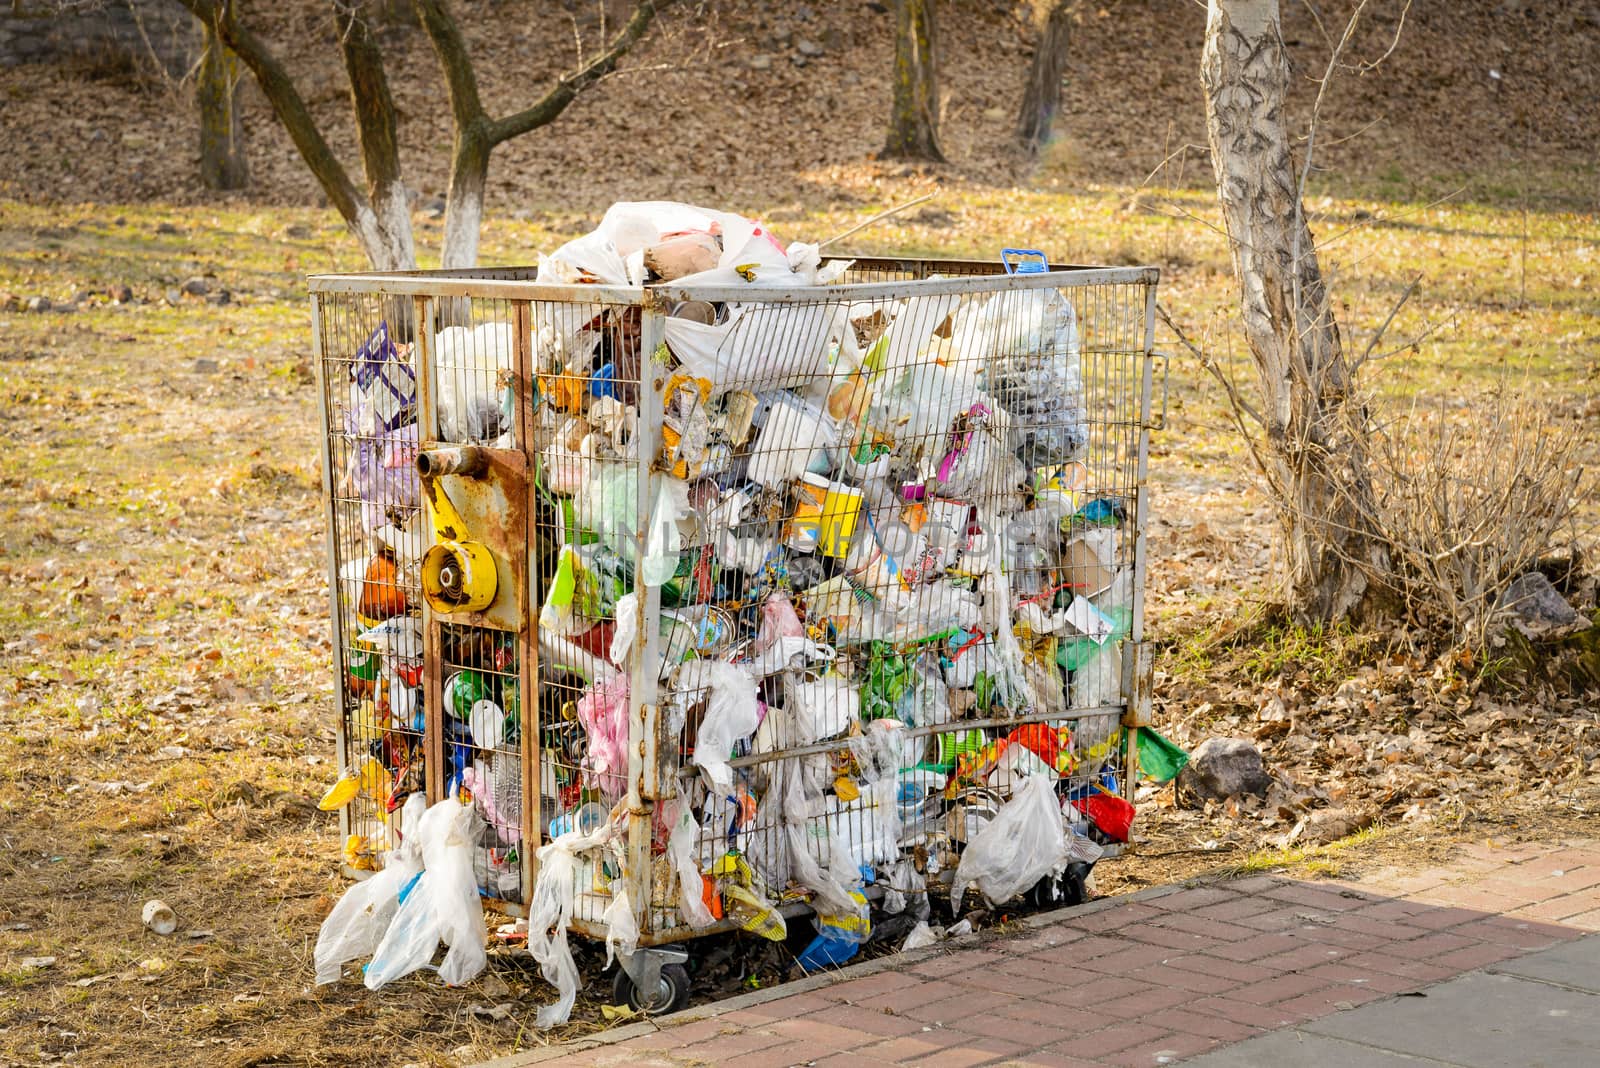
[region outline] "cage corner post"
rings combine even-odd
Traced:
[[[1151,725],[1153,670],[1153,652],[1146,642],[1144,632],[1147,567],[1147,527],[1149,515],[1149,451],[1152,422],[1154,343],[1157,273],[1149,271],[1143,281],[1145,291],[1142,346],[1137,355],[1139,388],[1134,493],[1134,538],[1131,619],[1124,664],[1123,693],[1126,703],[1124,715],[1124,798],[1133,801],[1139,776],[1138,732]]]
[[[522,785],[520,823],[522,830],[520,859],[523,906],[530,905],[538,868],[537,854],[543,835],[539,702],[539,664],[537,607],[542,597],[538,573],[538,540],[541,535],[536,520],[538,500],[535,442],[537,397],[532,354],[532,308],[529,300],[517,300],[512,303],[516,443],[524,464],[524,521],[522,562],[526,603],[520,607],[521,627],[518,636],[518,688],[520,708],[519,756]]]
[[[634,579],[638,624],[634,647],[629,690],[629,747],[627,868],[635,914],[646,945],[652,932],[652,847],[655,798],[663,793],[656,781],[661,772],[656,750],[659,731],[658,685],[660,585],[646,581],[644,562],[655,514],[655,465],[661,442],[661,423],[664,412],[665,366],[656,356],[665,346],[665,304],[647,289],[640,305],[638,411],[635,437],[637,522]]]
[[[321,435],[320,460],[325,521],[326,553],[329,590],[329,620],[335,682],[333,702],[338,721],[335,735],[336,765],[342,771],[350,762],[348,711],[346,707],[344,681],[348,675],[344,641],[337,538],[337,505],[335,489],[333,450],[334,416],[326,357],[323,316],[323,295],[313,291],[309,296],[313,346],[312,357],[317,393],[317,406]],[[347,840],[353,829],[348,806],[341,806],[338,813],[340,839]]]

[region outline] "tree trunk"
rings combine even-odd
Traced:
[[[357,125],[358,139],[367,181],[371,216],[370,227],[357,227],[357,233],[375,267],[381,270],[408,270],[416,267],[414,240],[407,194],[402,179],[398,148],[397,117],[384,66],[382,52],[375,39],[368,15],[360,5],[334,4]]]
[[[938,94],[934,0],[895,0],[896,28],[896,50],[893,74],[893,101],[890,125],[883,157],[941,162],[945,160],[938,138]]]
[[[1017,139],[1030,155],[1036,155],[1040,147],[1050,139],[1053,124],[1061,103],[1062,83],[1067,61],[1073,0],[1051,0],[1041,22],[1038,44],[1033,58],[1016,128]],[[1044,6],[1045,0],[1038,0],[1036,8]]]
[[[492,147],[479,124],[469,128],[458,128],[447,199],[441,266],[446,269],[474,267],[477,262],[484,199],[490,155]]]
[[[205,187],[216,190],[237,190],[247,187],[249,179],[237,95],[238,77],[236,57],[225,47],[215,25],[205,24],[204,29],[205,42],[197,74],[197,99],[200,122],[200,174]]]
[[[1344,619],[1361,605],[1368,591],[1368,569],[1383,570],[1388,558],[1369,526],[1373,499],[1366,451],[1364,415],[1352,393],[1351,371],[1319,266],[1315,244],[1303,214],[1284,111],[1288,75],[1276,0],[1211,0],[1201,71],[1216,182],[1239,285],[1243,326],[1263,390],[1267,473],[1285,536],[1286,592],[1292,615],[1303,623]]]

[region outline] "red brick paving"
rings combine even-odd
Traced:
[[[789,1068],[794,1065],[1036,1066],[1040,1068],[1141,1068],[1192,1057],[1211,1048],[1399,994],[1600,929],[1600,841],[1543,846],[1472,843],[1453,865],[1420,872],[1380,872],[1359,883],[1298,882],[1267,875],[1222,882],[1042,917],[1020,936],[899,962],[873,962],[867,973],[761,1002],[705,1006],[667,1021],[650,1033],[585,1049],[532,1052],[523,1061],[567,1068],[682,1068],[689,1065],[737,1064],[740,1068]]]

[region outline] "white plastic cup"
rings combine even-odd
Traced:
[[[144,904],[142,915],[142,921],[145,926],[158,935],[169,936],[176,930],[177,918],[174,910],[163,901],[156,899],[151,899]]]

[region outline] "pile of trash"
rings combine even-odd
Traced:
[[[1079,318],[1066,290],[999,284],[980,292],[907,291],[905,297],[852,302],[849,291],[824,288],[846,278],[851,263],[823,260],[817,245],[782,244],[762,225],[732,214],[668,203],[617,203],[596,229],[539,260],[538,285],[654,287],[667,297],[705,287],[741,287],[747,300],[669,299],[656,352],[643,352],[640,303],[534,301],[531,321],[536,430],[526,443],[548,513],[535,538],[540,674],[558,671],[582,688],[560,717],[541,715],[539,870],[529,901],[529,947],[563,995],[540,1025],[564,1021],[577,983],[565,929],[576,918],[615,933],[607,947],[631,954],[641,925],[700,930],[729,921],[766,938],[786,938],[781,905],[809,901],[817,914],[817,937],[800,957],[803,967],[847,960],[870,933],[869,897],[927,920],[927,887],[947,883],[957,904],[969,886],[1000,903],[1099,857],[1104,844],[1127,840],[1132,808],[1119,795],[1122,642],[1132,622],[1131,458],[1098,444],[1085,402]],[[421,631],[414,576],[429,535],[414,468],[418,374],[431,374],[442,442],[512,448],[518,398],[509,321],[447,326],[431,338],[432,367],[391,336],[384,323],[353,361],[345,418],[353,446],[344,482],[360,501],[372,549],[340,577],[369,627],[364,682],[386,742],[373,746],[391,813],[405,788],[393,730],[421,737]],[[471,935],[454,920],[428,926],[406,921],[416,895],[453,902],[463,884],[459,857],[428,837],[441,805],[457,806],[436,819],[500,865],[517,861],[516,808],[495,802],[513,767],[494,762],[532,710],[483,673],[457,670],[443,681],[449,736],[449,799],[423,813],[377,877],[350,893],[368,899],[418,887],[398,905],[383,942],[416,954],[432,934],[449,944],[452,982],[472,966],[456,940]],[[655,804],[649,873],[625,871],[630,712],[642,701],[658,707],[678,745],[676,797]],[[318,974],[377,947],[370,986],[419,956],[391,963],[382,947],[370,946],[383,909],[361,912],[363,938],[340,935]],[[494,896],[494,865],[476,861],[476,885]]]

